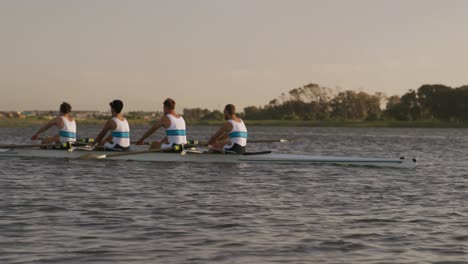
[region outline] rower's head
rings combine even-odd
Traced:
[[[121,113],[121,112],[123,108],[123,102],[120,100],[113,100],[113,101],[109,103],[110,107],[111,107],[111,111],[113,114],[117,114]]]
[[[168,98],[163,102],[164,108],[163,106],[164,110],[164,113],[167,114],[172,113],[174,111],[175,107],[175,101],[173,100],[174,99]]]
[[[70,104],[66,102],[63,102],[60,106],[60,113],[62,114],[66,114],[70,113],[72,108]]]
[[[234,105],[232,104],[227,104],[224,109],[224,115],[226,120],[230,119],[231,117],[235,115],[236,111],[236,109]]]

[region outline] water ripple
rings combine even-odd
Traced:
[[[141,162],[57,160],[8,158],[0,160],[0,263],[465,263],[468,252],[468,211],[466,207],[468,183],[465,153],[468,136],[465,130],[451,129],[278,128],[272,130],[254,126],[248,130],[258,137],[296,137],[298,144],[258,144],[249,146],[258,150],[271,149],[280,152],[394,157],[403,154],[417,155],[422,158],[417,170],[405,170],[336,166],[224,164],[156,163]],[[31,134],[35,128],[0,129],[5,138],[22,142],[21,134]],[[194,127],[191,132],[200,138],[216,128],[210,127]],[[83,127],[86,133],[93,133],[98,127]],[[141,134],[147,127],[136,127],[134,135]]]

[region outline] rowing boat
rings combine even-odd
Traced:
[[[251,153],[247,153],[242,155],[232,154],[217,154],[194,150],[183,151],[185,153],[165,153],[159,152],[147,153],[143,153],[132,155],[127,155],[112,157],[116,152],[102,151],[92,151],[80,150],[70,151],[55,149],[27,148],[12,148],[0,150],[0,157],[17,157],[52,158],[77,159],[85,155],[94,154],[98,157],[111,156],[105,159],[120,160],[151,161],[156,162],[185,162],[230,163],[240,163],[244,162],[251,163],[281,163],[286,164],[290,163],[319,164],[350,165],[386,167],[403,168],[416,168],[416,159],[396,158],[374,158],[352,157],[323,156],[292,154],[285,154],[271,153],[270,151]]]

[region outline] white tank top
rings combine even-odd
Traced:
[[[229,133],[230,140],[232,144],[236,143],[241,146],[246,146],[247,142],[247,137],[248,135],[246,127],[243,121],[239,122],[239,123],[234,120],[230,119],[227,121],[232,124],[233,128]]]
[[[112,137],[112,141],[114,145],[118,144],[122,147],[129,147],[130,145],[130,130],[129,125],[126,119],[122,121],[115,117],[111,119],[117,124],[117,125],[116,129],[111,132]]]
[[[63,127],[60,129],[59,130],[60,142],[75,142],[76,140],[76,123],[73,119],[73,121],[69,121],[65,116],[61,116],[63,123]]]
[[[179,118],[177,118],[171,114],[167,114],[167,116],[170,120],[171,121],[171,125],[170,127],[166,129],[166,135],[170,144],[185,144],[187,143],[186,134],[186,126],[185,121],[181,115]]]

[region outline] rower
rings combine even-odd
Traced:
[[[219,128],[217,132],[210,138],[207,145],[213,150],[219,152],[235,152],[240,154],[245,152],[247,141],[247,135],[248,135],[246,127],[242,119],[238,118],[236,115],[236,110],[234,105],[229,104],[224,107],[224,116],[227,121],[223,126]]]
[[[186,133],[186,126],[184,118],[180,115],[175,112],[175,102],[172,98],[167,98],[163,103],[164,115],[149,129],[144,134],[137,142],[136,145],[144,145],[144,140],[154,133],[157,130],[162,127],[166,128],[165,129],[166,135],[162,140],[153,142],[151,143],[150,148],[151,149],[169,148],[175,145],[187,144]]]
[[[55,126],[59,129],[58,134],[52,137],[48,136],[43,139],[41,144],[61,143],[72,142],[76,142],[76,123],[74,119],[71,115],[71,110],[72,108],[70,104],[64,101],[60,106],[60,114],[42,127],[31,137],[31,140],[38,140],[41,133],[49,129],[50,127]]]
[[[111,109],[112,117],[113,118],[109,119],[99,134],[95,139],[95,144],[107,150],[125,151],[130,149],[130,130],[128,122],[121,112],[123,108],[123,102],[120,100],[115,100],[109,103]],[[110,130],[111,133],[104,140],[104,138]]]

